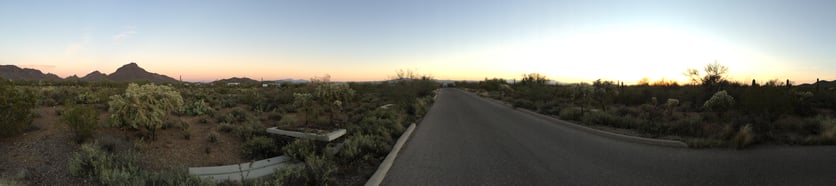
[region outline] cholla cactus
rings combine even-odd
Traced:
[[[151,137],[155,139],[155,131],[162,127],[163,122],[162,117],[172,111],[181,111],[183,108],[183,100],[179,92],[168,86],[160,85],[148,84],[140,86],[136,84],[132,83],[128,87],[123,95],[114,95],[109,102],[110,119],[114,125],[124,127],[143,130],[151,133]]]
[[[724,112],[731,108],[735,103],[734,99],[732,96],[728,95],[726,91],[719,91],[713,95],[709,100],[705,102],[703,106],[706,110],[710,111],[719,112]]]
[[[312,115],[313,116],[316,115],[314,106],[312,98],[313,96],[309,93],[295,93],[293,94],[294,98],[294,102],[293,105],[302,109],[305,114],[305,124],[308,125]]]

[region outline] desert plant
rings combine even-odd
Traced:
[[[206,102],[202,99],[199,100],[194,102],[186,105],[185,109],[185,114],[193,116],[200,116],[214,112],[214,109]]]
[[[277,146],[271,138],[260,136],[256,136],[251,138],[244,143],[242,147],[242,154],[244,158],[251,159],[262,159],[272,157],[281,154],[281,148]]]
[[[304,112],[304,124],[307,125],[309,124],[311,119],[317,115],[316,111],[317,111],[315,104],[313,102],[312,98],[313,96],[309,93],[294,93],[294,100],[293,104],[294,106],[302,108],[301,110]]]
[[[208,140],[213,143],[218,143],[219,141],[219,134],[215,133],[217,132],[211,131],[210,131],[208,135]]]
[[[725,91],[717,91],[711,98],[705,102],[703,106],[706,110],[716,112],[722,113],[728,111],[735,103],[734,98],[731,96]]]
[[[371,163],[370,161],[383,156],[391,149],[390,145],[385,143],[383,139],[379,136],[367,135],[355,135],[348,139],[347,139],[342,149],[338,152],[338,156],[344,161],[354,164],[355,163]]]
[[[94,131],[98,124],[98,113],[93,107],[86,105],[79,105],[69,104],[64,110],[61,116],[62,122],[68,125],[72,133],[74,134],[76,141],[80,143],[91,137]]]
[[[737,132],[732,140],[732,145],[733,143],[734,147],[739,149],[744,148],[748,146],[754,142],[754,137],[755,135],[752,129],[752,128],[751,124],[744,125],[746,126],[741,127],[739,131]]]
[[[559,118],[565,120],[572,120],[577,121],[581,119],[582,114],[580,110],[579,109],[567,107],[568,108],[565,108],[560,111]]]
[[[152,139],[156,138],[156,130],[162,127],[163,122],[162,118],[170,112],[182,110],[183,100],[179,93],[172,88],[168,86],[149,84],[143,85],[131,84],[127,87],[125,94],[119,95],[113,95],[109,103],[111,116],[110,115],[111,122],[117,126],[135,129],[139,129],[145,132],[149,132]]]
[[[14,85],[4,79],[0,78],[0,122],[0,136],[10,136],[18,134],[24,131],[30,127],[33,120],[33,114],[31,110],[35,105],[35,100],[32,93],[17,89]]]
[[[298,139],[283,147],[282,150],[284,154],[294,159],[302,161],[307,161],[307,158],[314,156],[317,152],[317,144],[314,143],[314,141],[306,139]]]

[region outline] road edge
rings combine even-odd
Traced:
[[[479,96],[469,91],[461,90],[472,95],[486,100],[492,102],[509,107],[514,110],[529,114],[536,117],[555,123],[561,124],[565,126],[597,135],[610,138],[612,139],[644,144],[667,147],[682,148],[689,148],[685,142],[675,140],[659,139],[625,135],[597,129],[585,126],[569,121],[559,119],[552,116],[545,115],[523,108],[515,108],[509,103],[491,98]]]
[[[668,147],[681,148],[688,148],[687,144],[681,141],[673,140],[659,139],[642,137],[620,134],[588,127],[568,121],[558,119],[551,116],[544,115],[527,109],[519,108],[515,110],[517,110],[539,118],[547,120],[554,123],[559,123],[574,129],[583,131],[608,138],[636,143]]]
[[[364,185],[367,186],[376,186],[380,185],[391,167],[399,152],[402,148],[405,143],[409,138],[416,128],[416,124],[412,123],[399,138],[389,153],[381,163],[378,168],[375,172],[367,181]]]

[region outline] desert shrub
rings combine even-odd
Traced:
[[[31,92],[26,92],[19,90],[4,79],[0,78],[0,122],[0,136],[10,136],[18,134],[29,128],[33,119],[33,114],[31,110],[36,104]]]
[[[326,157],[320,156],[312,156],[310,160],[301,165],[295,165],[277,171],[270,177],[263,181],[254,183],[254,185],[308,185],[312,186],[317,185],[328,185],[330,176],[335,172],[337,168],[335,164]]]
[[[218,143],[219,141],[219,134],[215,133],[217,132],[211,131],[210,131],[208,135],[208,140],[213,143]]]
[[[98,124],[98,112],[94,108],[87,105],[68,105],[64,110],[61,116],[62,122],[68,125],[72,133],[74,134],[76,141],[80,143],[91,137]]]
[[[605,112],[598,111],[594,111],[592,112],[588,112],[584,115],[581,117],[581,121],[586,124],[592,125],[593,124],[612,126],[616,125],[616,123],[619,118],[616,117],[609,114]]]
[[[577,109],[568,107],[563,109],[560,112],[559,118],[565,120],[570,120],[577,121],[581,119],[582,113],[579,109]]]
[[[716,112],[724,112],[730,109],[735,103],[734,98],[729,95],[726,91],[717,91],[711,98],[705,102],[703,106],[706,110]]]
[[[400,135],[405,129],[402,123],[402,119],[394,109],[384,109],[378,108],[371,112],[367,113],[365,117],[355,125],[350,126],[348,130],[353,133],[370,135],[377,136],[381,136],[386,143],[389,143],[393,141],[393,137]]]
[[[69,162],[69,170],[71,175],[88,178],[96,180],[103,185],[141,185],[142,183],[139,166],[136,162],[138,157],[135,153],[123,153],[116,155],[103,151],[95,144],[85,144],[80,147],[78,152],[74,153]]]
[[[250,140],[245,141],[242,147],[242,154],[244,158],[251,159],[263,159],[275,156],[281,153],[281,147],[277,146],[271,138],[261,136],[257,136],[249,139]]]
[[[195,116],[200,116],[214,112],[214,109],[206,102],[202,99],[199,100],[191,103],[190,103],[185,106],[184,113],[188,115]]]
[[[111,122],[117,126],[135,129],[139,129],[145,132],[149,132],[152,139],[156,137],[156,130],[162,127],[163,122],[162,118],[170,112],[182,110],[183,100],[179,93],[172,88],[168,86],[149,84],[140,86],[132,83],[127,88],[125,93],[121,95],[113,95],[109,103],[111,116],[110,115]]]
[[[302,161],[307,161],[307,158],[313,156],[317,153],[317,149],[318,145],[314,141],[306,139],[298,139],[283,147],[282,150],[284,154],[294,159]]]
[[[242,139],[246,140],[254,136],[259,135],[266,135],[265,128],[261,125],[260,121],[254,119],[250,119],[250,120],[240,125],[236,125],[232,127],[233,129],[232,128],[233,133]]]
[[[73,154],[69,162],[69,171],[71,175],[95,180],[102,185],[203,185],[210,185],[215,184],[207,180],[203,180],[180,171],[167,171],[160,173],[155,173],[144,171],[139,167],[139,156],[135,153],[131,151],[116,154],[104,151],[97,144],[83,144],[78,151]]]
[[[752,129],[751,125],[748,124],[742,127],[741,127],[739,131],[737,132],[732,140],[731,144],[733,144],[735,148],[741,149],[746,147],[753,143],[755,135]]]
[[[547,101],[549,102],[545,102],[540,108],[539,111],[547,115],[559,115],[561,110],[560,103],[556,101]]]
[[[224,132],[227,133],[233,132],[235,128],[235,126],[231,124],[227,123],[222,123],[218,124],[218,131]]]
[[[515,108],[520,108],[531,109],[535,108],[535,107],[534,103],[529,100],[525,99],[514,99],[512,102],[512,107]]]
[[[275,125],[280,126],[295,126],[299,124],[298,120],[294,117],[284,117]]]
[[[369,163],[374,160],[384,156],[388,153],[391,148],[389,144],[384,143],[380,136],[362,135],[355,135],[348,139],[347,139],[342,149],[338,152],[338,156],[344,161],[352,164],[361,163]]]

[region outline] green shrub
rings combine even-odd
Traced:
[[[307,158],[314,156],[317,152],[317,144],[314,143],[314,141],[306,139],[298,139],[283,147],[282,150],[284,154],[294,159],[302,161],[307,161]]]
[[[563,109],[560,112],[559,118],[565,120],[569,120],[578,121],[581,119],[582,113],[579,109],[577,109],[568,107]]]
[[[63,112],[64,112],[61,116],[62,121],[68,125],[72,133],[74,134],[76,141],[80,143],[91,137],[98,124],[98,113],[93,107],[86,105],[68,105]]]
[[[96,180],[103,185],[142,185],[140,169],[137,164],[138,156],[133,153],[124,153],[116,155],[103,151],[95,144],[83,144],[78,152],[74,153],[69,162],[69,170],[71,175],[88,178]]]
[[[0,136],[12,136],[21,133],[30,127],[33,120],[33,114],[31,110],[35,105],[35,100],[32,93],[17,89],[17,88],[4,79],[0,78],[0,122]]]
[[[144,171],[139,167],[139,155],[130,151],[128,152],[115,154],[104,151],[96,144],[83,144],[78,151],[73,154],[69,162],[69,171],[72,176],[82,177],[95,180],[102,185],[206,185],[213,185],[213,182],[189,175],[182,171],[166,171],[159,173],[155,173]]]
[[[352,133],[363,134],[375,136],[380,136],[387,143],[393,142],[393,138],[400,135],[405,129],[402,123],[402,118],[398,114],[395,109],[382,109],[378,108],[371,112],[366,114],[364,118],[355,125],[350,126],[349,129]]]
[[[362,135],[355,135],[346,140],[344,145],[340,151],[338,152],[338,156],[345,162],[352,164],[365,163],[372,163],[371,161],[384,156],[389,152],[391,148],[390,144],[384,143],[384,141],[380,136]]]
[[[280,147],[274,143],[274,142],[271,138],[259,136],[256,136],[251,138],[244,143],[242,147],[242,154],[244,158],[255,160],[256,159],[263,159],[276,156],[282,153]]]
[[[331,176],[337,169],[336,165],[326,157],[320,156],[310,156],[309,161],[299,165],[292,165],[274,172],[273,175],[268,178],[257,181],[251,185],[305,185],[309,186],[328,185]]]
[[[531,109],[535,108],[534,103],[529,100],[523,99],[514,99],[512,102],[512,107],[515,108],[520,108]]]

